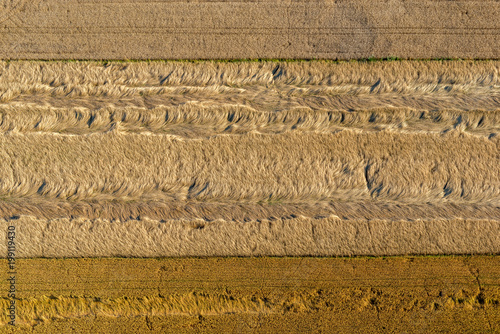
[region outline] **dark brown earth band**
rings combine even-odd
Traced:
[[[327,258],[196,258],[174,259],[27,259],[17,261],[16,288],[16,327],[8,326],[5,311],[0,315],[0,332],[5,333],[160,333],[214,332],[237,333],[381,333],[385,332],[426,333],[446,332],[467,333],[498,333],[500,329],[500,260],[498,256],[462,256],[456,257]],[[3,292],[9,289],[7,279],[2,279],[0,285]],[[2,297],[0,305],[5,310],[9,300]],[[7,268],[7,260],[0,260],[0,268]]]
[[[245,58],[344,59],[376,57],[427,58],[500,58],[500,5],[499,1],[426,1],[418,0],[368,1],[364,0],[346,1],[155,1],[105,1],[101,0],[83,1],[78,0],[64,1],[55,0],[35,1],[0,1],[3,6],[0,16],[0,58],[9,59],[241,59]]]

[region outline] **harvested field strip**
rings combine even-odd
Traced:
[[[332,258],[267,258],[101,259],[23,259],[18,261],[18,326],[11,329],[12,333],[34,332],[45,333],[77,324],[82,333],[90,327],[95,331],[112,332],[107,326],[123,326],[123,333],[140,333],[167,329],[180,332],[197,330],[248,331],[266,332],[275,331],[299,332],[313,327],[336,332],[355,330],[374,332],[388,330],[418,332],[423,330],[436,332],[443,329],[476,332],[496,332],[500,323],[500,263],[497,256],[464,256],[458,257]],[[2,280],[0,288],[7,289],[7,282]],[[0,323],[5,326],[7,319],[3,314]],[[6,260],[0,260],[0,265],[7,266]],[[0,304],[5,304],[7,300],[1,299]]]
[[[497,58],[500,45],[498,16],[500,9],[499,1],[462,1],[458,2],[419,0],[370,1],[362,0],[336,1],[282,1],[278,0],[260,1],[227,0],[223,1],[122,1],[96,0],[90,1],[70,0],[62,2],[57,0],[36,1],[4,1],[0,18],[1,27],[0,58],[7,59],[226,59],[249,58],[346,59],[376,57],[429,58],[442,57],[465,58]]]
[[[373,219],[343,220],[334,215],[323,218],[312,218],[301,216],[293,218],[263,219],[239,222],[223,220],[208,221],[198,218],[174,220],[155,220],[145,217],[139,220],[110,221],[102,219],[66,218],[47,220],[24,216],[11,220],[0,221],[0,232],[7,234],[8,226],[14,226],[16,231],[17,258],[40,257],[59,257],[62,253],[66,257],[174,257],[197,256],[333,256],[372,255],[376,256],[414,254],[500,254],[500,221],[491,219],[452,219],[448,217],[442,219],[394,220]],[[0,243],[0,254],[7,254],[7,246]]]
[[[37,195],[47,198],[75,200],[173,200],[250,201],[254,202],[270,200],[291,201],[315,201],[325,199],[359,200],[372,198],[410,202],[422,202],[448,200],[499,204],[500,198],[500,176],[498,172],[500,137],[484,138],[469,135],[460,131],[451,131],[445,134],[382,132],[365,133],[349,130],[329,134],[292,132],[273,135],[252,133],[236,136],[221,135],[207,139],[185,139],[170,135],[125,134],[118,131],[86,136],[74,136],[40,133],[9,133],[0,137],[0,156],[3,162],[0,168],[0,196],[18,198]]]

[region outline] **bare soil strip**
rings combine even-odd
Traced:
[[[447,331],[497,333],[500,329],[500,259],[496,256],[456,257],[335,258],[209,258],[159,259],[18,259],[17,324],[16,328],[6,326],[7,318],[3,312],[0,317],[1,329],[6,333],[97,332],[101,333],[196,332],[282,332],[293,333],[323,331],[334,333],[356,332],[375,333],[390,331],[413,333]],[[8,289],[7,280],[1,280],[0,287],[4,290]],[[1,298],[0,303],[5,309],[8,300]],[[0,259],[0,266],[7,267],[7,261]]]
[[[0,216],[3,231],[12,223],[19,228],[19,257],[104,256],[151,256],[354,255],[499,253],[500,191],[500,63],[496,61],[292,62],[59,62],[13,61],[0,63]],[[149,241],[144,244],[137,242],[138,237]]]
[[[358,0],[330,1],[244,1],[238,0],[216,1],[209,0],[189,1],[119,1],[91,0],[51,1],[4,0],[0,20],[0,57],[14,59],[204,59],[283,58],[310,59],[315,58],[346,59],[376,57],[427,58],[498,58],[500,47],[499,29],[500,3],[494,0],[468,1],[395,0],[390,2]]]

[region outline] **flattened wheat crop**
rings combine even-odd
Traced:
[[[496,253],[500,246],[496,232],[500,227],[500,140],[500,65],[498,61],[284,62],[60,62],[12,61],[0,63],[0,158],[0,212],[6,224],[14,223],[45,245],[43,249],[27,242],[20,256],[97,256],[256,255],[317,255],[429,253]],[[153,239],[133,250],[122,246],[135,234]],[[387,238],[371,229],[374,225],[406,238]],[[50,234],[35,234],[35,226],[61,226]],[[106,233],[108,247],[96,247]],[[349,240],[353,241],[340,244],[336,240]],[[387,240],[401,240],[389,245]]]

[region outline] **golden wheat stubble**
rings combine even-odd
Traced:
[[[498,332],[500,285],[499,261],[497,256],[462,256],[456,257],[336,258],[218,258],[138,259],[19,259],[19,333],[34,326],[35,332],[66,330],[72,326],[83,333],[90,328],[104,332],[119,328],[127,332],[146,332],[150,330],[180,332],[196,330],[203,332],[232,331],[265,331],[296,332],[320,330],[339,333],[347,331],[379,332],[385,330],[414,332],[448,330]],[[126,328],[127,324],[136,328]]]

